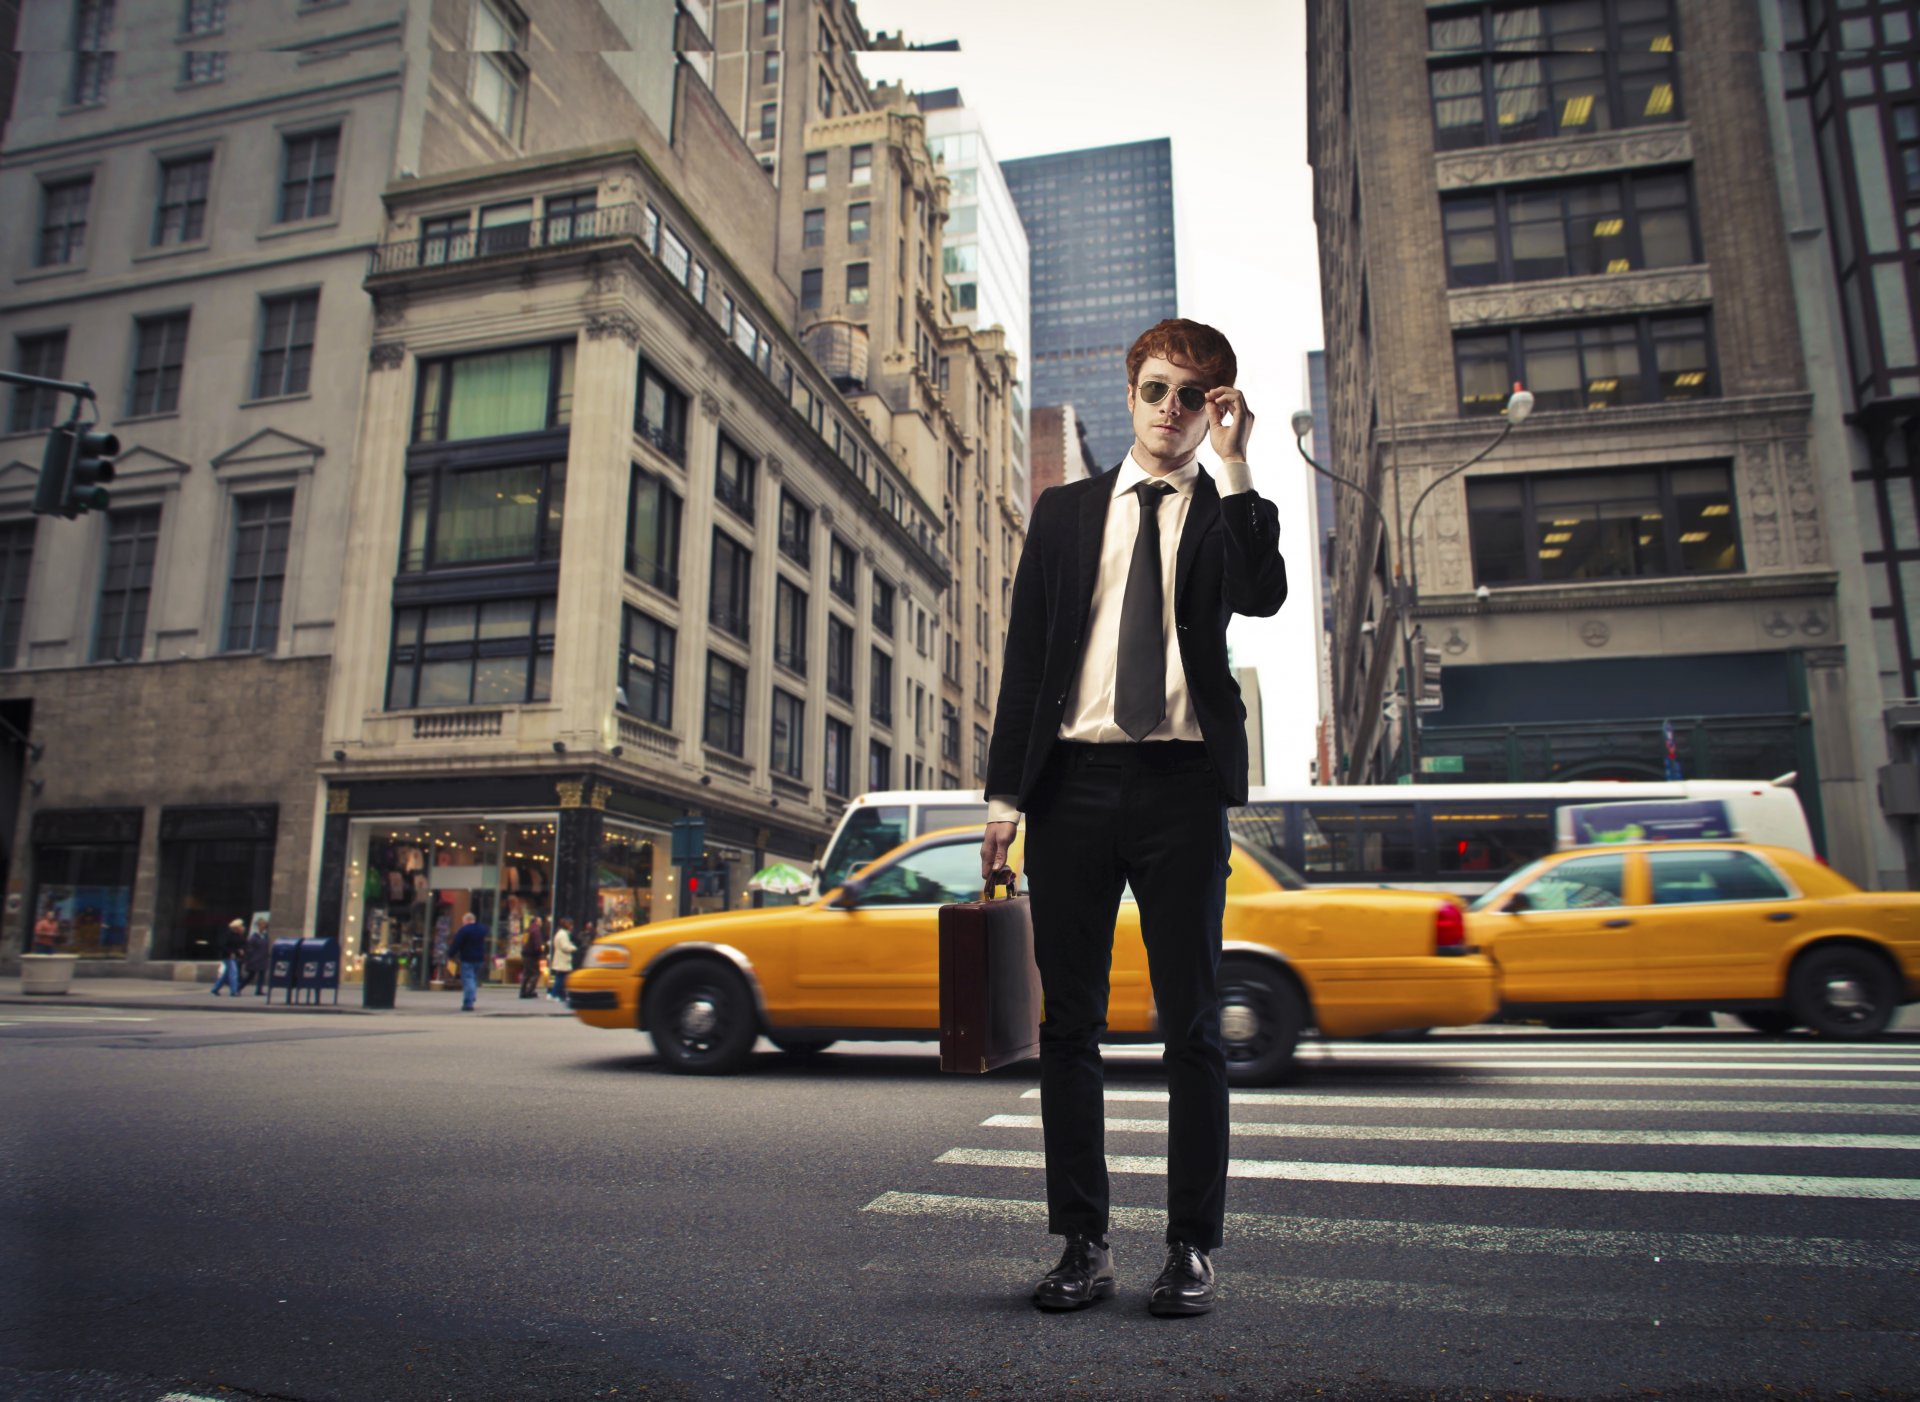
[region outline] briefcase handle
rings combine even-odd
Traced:
[[[1004,866],[995,870],[986,881],[983,899],[990,900],[996,899],[994,892],[996,887],[1003,885],[1005,889],[1003,898],[1011,898],[1016,894],[1017,876],[1012,867]]]

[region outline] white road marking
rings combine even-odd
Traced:
[[[1229,1178],[1437,1187],[1747,1195],[1920,1202],[1920,1179],[1504,1168],[1229,1159]],[[1043,1169],[1044,1155],[1037,1151],[953,1148],[934,1162],[988,1167]],[[1163,1157],[1109,1155],[1109,1172],[1164,1176],[1167,1166]]]
[[[1365,1084],[1386,1087],[1424,1086],[1442,1090],[1454,1085],[1474,1088],[1511,1085],[1552,1086],[1644,1086],[1720,1088],[1799,1088],[1904,1091],[1909,1088],[1895,1081],[1834,1078],[1764,1077],[1588,1076],[1568,1073],[1555,1076],[1499,1076],[1419,1077],[1367,1076]]]
[[[1396,1061],[1438,1069],[1477,1068],[1600,1070],[1656,1070],[1813,1071],[1881,1072],[1889,1075],[1920,1074],[1920,1062],[1845,1063],[1825,1062],[1813,1066],[1786,1062],[1676,1060],[1672,1061],[1630,1060],[1473,1059],[1451,1056],[1431,1056],[1420,1058],[1392,1058]],[[1356,1069],[1363,1064],[1382,1065],[1381,1059],[1349,1059],[1341,1057],[1295,1057],[1298,1066],[1317,1068],[1345,1065]]]
[[[23,1023],[37,1022],[54,1023],[117,1022],[150,1022],[155,1020],[151,1017],[134,1016],[78,1014],[45,1015],[25,1014],[13,1017],[9,1021]]]
[[[1885,1240],[1678,1232],[1640,1232],[1391,1220],[1330,1218],[1230,1211],[1224,1221],[1228,1242],[1263,1241],[1301,1247],[1354,1247],[1463,1251],[1485,1254],[1571,1258],[1610,1258],[1696,1264],[1911,1272],[1920,1268],[1920,1245]],[[892,1191],[877,1196],[862,1210],[882,1215],[927,1216],[1028,1227],[1047,1223],[1047,1205],[1040,1201]],[[1165,1229],[1165,1213],[1162,1209],[1116,1206],[1109,1212],[1116,1231],[1139,1231],[1157,1235]]]
[[[1460,1044],[1448,1039],[1431,1039],[1387,1045],[1313,1039],[1300,1043],[1301,1053],[1373,1059],[1420,1059],[1433,1055],[1524,1055],[1574,1058],[1595,1053],[1634,1057],[1689,1056],[1728,1056],[1764,1059],[1778,1057],[1833,1059],[1864,1056],[1920,1060],[1920,1053],[1911,1044],[1863,1042],[1838,1045],[1820,1043],[1786,1046],[1774,1041],[1742,1044],[1642,1042],[1635,1044],[1615,1041],[1582,1043],[1530,1041],[1523,1045],[1504,1047],[1487,1043]]]
[[[1232,1104],[1250,1106],[1273,1105],[1299,1110],[1360,1108],[1443,1111],[1482,1109],[1571,1113],[1717,1113],[1920,1116],[1920,1104],[1884,1102],[1676,1100],[1646,1100],[1461,1096],[1445,1093],[1422,1097],[1346,1095],[1323,1095],[1311,1091],[1232,1091]],[[1166,1091],[1109,1088],[1104,1093],[1108,1102],[1167,1104],[1170,1096]],[[1037,1100],[1041,1094],[1037,1088],[1024,1092],[1022,1099]]]
[[[1814,1134],[1780,1135],[1757,1132],[1604,1130],[1486,1127],[1356,1126],[1232,1120],[1233,1135],[1250,1138],[1345,1139],[1414,1142],[1545,1144],[1675,1147],[1730,1147],[1920,1151],[1920,1136],[1885,1134]],[[1106,1130],[1119,1133],[1166,1133],[1170,1127],[1166,1120],[1107,1117]],[[1041,1116],[999,1114],[983,1120],[982,1127],[1042,1129]]]

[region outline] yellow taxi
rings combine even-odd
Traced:
[[[759,1034],[791,1054],[814,1054],[837,1040],[938,1039],[938,907],[980,898],[979,851],[983,828],[934,831],[891,851],[812,904],[680,918],[602,938],[568,980],[568,1002],[577,1019],[595,1028],[648,1031],[663,1064],[677,1071],[718,1074],[743,1067]],[[1307,889],[1270,854],[1235,843],[1227,889],[1220,985],[1229,1077],[1235,1084],[1266,1084],[1285,1077],[1301,1032],[1311,1026],[1334,1038],[1483,1021],[1497,1006],[1491,964],[1465,943],[1461,908],[1447,895],[1409,891]],[[1120,907],[1114,947],[1108,1041],[1155,1041],[1155,1015],[1137,909],[1129,898]]]
[[[1813,858],[1790,849],[1730,842],[1666,842],[1570,849],[1521,869],[1475,901],[1467,916],[1468,935],[1496,964],[1503,1014],[1526,1017],[1652,1012],[1729,1012],[1757,1031],[1775,1034],[1803,1026],[1825,1037],[1856,1041],[1882,1033],[1900,1005],[1920,999],[1920,894],[1867,892]]]

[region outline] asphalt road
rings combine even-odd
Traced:
[[[700,1080],[659,1071],[640,1036],[589,1031],[566,1018],[410,1013],[366,1017],[0,1007],[0,1141],[11,1187],[0,1220],[0,1397],[65,1402],[217,1398],[340,1399],[1103,1398],[1920,1397],[1920,1036],[1856,1047],[1724,1033],[1555,1034],[1480,1030],[1407,1043],[1309,1047],[1294,1086],[1239,1095],[1219,1310],[1200,1320],[1155,1321],[1144,1306],[1160,1257],[1164,1096],[1151,1055],[1116,1051],[1109,1079],[1119,1296],[1081,1315],[1039,1315],[1025,1296],[1049,1264],[1032,1067],[979,1078],[942,1077],[929,1045],[853,1048],[805,1064],[766,1049],[745,1076]]]

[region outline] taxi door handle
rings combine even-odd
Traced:
[[[1770,912],[1766,917],[1769,921],[1776,922],[1783,922],[1795,919],[1795,912],[1785,911]]]
[[[1603,922],[1603,928],[1613,929],[1629,927],[1633,922],[1629,919],[1623,918],[1617,918]]]

